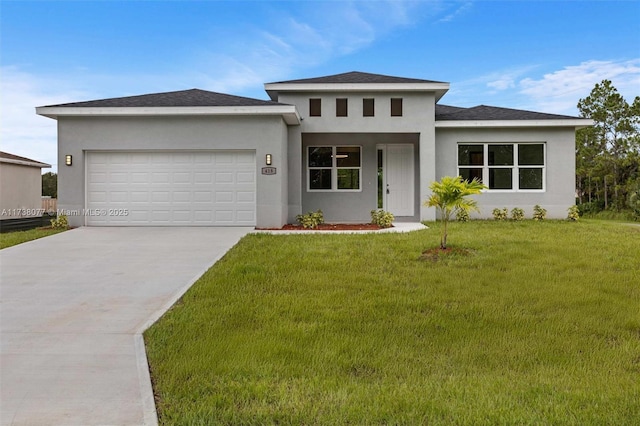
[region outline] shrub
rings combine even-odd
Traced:
[[[503,209],[499,209],[497,208],[493,209],[492,214],[495,220],[498,220],[503,221],[507,219],[508,215],[508,210],[506,207]]]
[[[547,210],[543,208],[539,205],[535,205],[534,208],[533,219],[536,221],[541,221],[545,219],[546,218]]]
[[[580,216],[578,206],[574,205],[575,206],[571,206],[568,210],[568,215],[567,219],[571,221],[578,221]]]
[[[520,221],[524,219],[524,210],[520,208],[516,207],[511,210],[511,219],[515,221]]]
[[[321,210],[317,210],[316,212],[309,212],[305,214],[297,215],[296,220],[306,229],[313,229],[317,228],[320,224],[324,223],[324,219],[323,214]]]
[[[469,213],[468,211],[462,210],[457,210],[456,213],[456,220],[460,222],[467,222],[470,220]]]
[[[68,219],[66,215],[61,215],[56,218],[57,219],[50,219],[51,227],[54,229],[66,229],[69,227],[68,223]]]
[[[391,227],[394,220],[394,216],[392,213],[381,210],[371,210],[371,223],[379,226],[382,228],[387,228]]]

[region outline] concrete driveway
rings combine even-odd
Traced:
[[[253,228],[81,228],[0,251],[0,331],[1,335],[0,384],[0,425],[131,425],[156,424],[157,420],[141,333],[158,318],[216,261]]]

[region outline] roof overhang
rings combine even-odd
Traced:
[[[435,128],[525,128],[558,127],[573,128],[577,129],[594,126],[594,121],[590,119],[565,119],[525,120],[451,120],[435,121]]]
[[[441,82],[429,82],[425,83],[269,83],[265,84],[265,90],[273,101],[277,100],[279,93],[310,92],[316,93],[321,92],[433,92],[437,102],[448,91],[450,87],[449,83]]]
[[[122,117],[139,116],[281,116],[287,125],[300,125],[301,119],[294,105],[266,105],[264,106],[209,106],[175,107],[81,107],[47,106],[35,108],[37,114],[51,118],[79,116],[87,117],[110,116]]]
[[[3,158],[0,157],[0,163],[6,163],[19,165],[40,168],[51,168],[50,164],[33,161],[27,161],[15,159]]]

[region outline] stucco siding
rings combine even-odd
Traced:
[[[473,213],[472,217],[491,218],[493,209],[506,207],[510,210],[515,207],[524,208],[526,217],[532,216],[534,206],[538,204],[547,210],[547,218],[566,218],[568,208],[575,203],[575,132],[574,128],[508,129],[446,129],[438,128],[436,132],[436,152],[437,156],[436,169],[437,178],[444,176],[454,176],[458,174],[457,155],[457,147],[459,143],[545,143],[545,166],[546,182],[544,191],[486,191],[477,197],[481,213]]]
[[[0,162],[0,219],[5,219],[21,217],[41,216],[41,203],[42,184],[41,169],[36,167]]]
[[[127,151],[164,150],[168,151],[191,150],[254,150],[256,154],[257,200],[257,218],[256,223],[258,227],[278,227],[286,222],[288,205],[287,196],[287,127],[281,117],[181,117],[60,117],[58,121],[59,149],[58,164],[64,164],[64,155],[73,154],[73,165],[59,167],[59,210],[82,211],[85,207],[85,152],[90,151]],[[276,175],[261,175],[261,168],[265,166],[265,154],[272,154],[273,166],[278,170]],[[81,226],[85,224],[84,216],[69,216],[71,226]]]
[[[416,215],[404,220],[427,220],[435,218],[435,213],[421,206],[429,193],[428,185],[435,177],[435,95],[428,92],[350,92],[294,93],[284,93],[279,96],[278,101],[296,106],[303,120],[299,127],[290,129],[289,151],[291,168],[289,221],[295,221],[295,215],[313,210],[322,209],[327,220],[334,220],[354,222],[370,220],[370,210],[377,207],[377,159],[375,145],[379,143],[406,143],[406,134],[411,134],[410,143],[414,143],[415,169],[416,176],[415,187]],[[335,134],[335,145],[347,145],[354,144],[363,146],[362,193],[309,193],[306,188],[305,147],[310,144],[327,143],[317,139],[316,134]],[[309,114],[309,98],[321,98],[321,116],[312,118]],[[348,117],[336,117],[336,98],[346,98],[348,103]],[[391,98],[403,98],[403,114],[399,117],[391,116]],[[374,99],[374,117],[363,117],[363,100],[365,99]],[[300,167],[300,175],[293,171]]]
[[[378,193],[377,162],[377,144],[414,144],[414,178],[417,183],[419,175],[418,159],[419,155],[418,134],[384,133],[380,134],[368,133],[342,133],[338,134],[326,133],[304,133],[302,139],[301,170],[302,176],[300,180],[302,187],[302,213],[322,210],[327,221],[334,222],[370,222],[370,211],[377,208]],[[307,158],[309,146],[361,146],[361,191],[335,192],[310,191],[307,184],[308,178]],[[400,220],[419,220],[419,185],[415,184],[414,203],[415,216],[398,218]],[[289,219],[295,220],[295,217]]]

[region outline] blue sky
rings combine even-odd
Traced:
[[[49,1],[0,1],[0,150],[53,164],[56,171],[56,121],[35,115],[34,107],[67,102],[196,88],[266,99],[263,83],[326,75],[354,70],[450,82],[452,88],[439,103],[458,106],[491,105],[573,115],[577,115],[576,105],[601,79],[610,79],[629,102],[640,93],[640,2],[636,1],[323,1]]]

